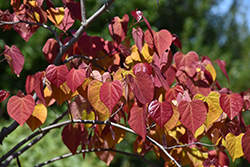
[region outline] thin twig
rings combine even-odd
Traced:
[[[153,167],[158,167],[155,165],[150,161],[143,156],[142,156],[138,154],[130,153],[123,151],[117,150],[110,148],[106,148],[108,149],[88,149],[77,151],[76,154],[85,153],[93,152],[110,151],[122,154],[129,156],[131,156],[139,158],[143,160],[149,164]],[[74,156],[73,155],[72,153],[68,153],[68,154],[63,155],[59,157],[54,158],[50,160],[39,164],[33,167],[40,167],[56,161],[59,160],[70,157],[70,156]]]
[[[215,147],[218,145],[212,145],[204,143],[198,142],[193,142],[195,143],[191,143],[182,145],[177,145],[169,147],[163,147],[166,149],[171,149],[175,148],[186,147],[192,145],[197,145],[197,144],[209,147]]]

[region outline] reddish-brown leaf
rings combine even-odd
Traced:
[[[242,111],[244,104],[243,98],[238,94],[236,93],[234,93],[229,95],[227,94],[221,94],[220,98],[219,99],[220,105],[222,109],[228,116],[232,121],[234,117]]]
[[[27,95],[23,97],[13,96],[9,99],[7,106],[7,111],[11,118],[12,118],[16,121],[22,126],[26,122],[33,112],[34,111],[35,103],[35,102],[32,96],[31,95]]]
[[[4,90],[0,90],[0,102],[1,102],[8,98],[9,94],[10,93]]]
[[[185,56],[182,52],[178,52],[174,54],[174,59],[176,66],[176,68],[177,70],[181,68],[182,67],[190,67],[191,64],[199,61],[199,57],[198,57],[197,53],[193,52],[195,51],[192,51],[188,52]]]
[[[148,74],[149,75],[153,74],[152,73],[152,66],[151,68],[150,64],[146,63],[137,63],[137,64],[133,66],[133,74],[135,75],[139,72],[144,72]]]
[[[167,30],[163,29],[164,30],[161,30],[154,35],[154,41],[155,47],[157,50],[159,58],[160,57],[161,57],[164,52],[169,48],[172,42],[172,37],[171,33]]]
[[[221,60],[217,59],[217,62],[224,75],[225,75],[228,81],[229,84],[229,80],[227,72],[225,66],[226,66],[226,62],[223,60]]]
[[[40,98],[45,105],[46,101],[45,103],[44,90],[43,81],[45,74],[45,72],[44,71],[40,71],[36,73],[34,77],[35,79],[34,84],[34,88],[36,93],[39,98],[39,100]]]
[[[46,76],[49,81],[57,86],[57,88],[67,80],[68,69],[66,65],[64,65],[56,66],[52,64],[48,66],[46,70]]]
[[[186,101],[181,101],[178,106],[178,109],[180,113],[180,121],[185,127],[191,131],[194,136],[196,130],[203,124],[206,119],[207,109],[203,102],[203,101],[196,99],[190,102]]]
[[[182,50],[182,45],[180,40],[176,34],[172,34],[172,38],[173,44],[177,47]]]
[[[62,139],[64,143],[68,148],[71,152],[73,154],[75,154],[78,146],[79,146],[82,138],[82,129],[80,124],[76,125],[68,124],[68,125],[64,127],[61,135]]]
[[[121,97],[122,95],[123,89],[121,81],[117,80],[116,80],[112,82],[106,82],[101,86],[100,91],[100,98],[103,103],[108,107],[110,113],[112,113],[112,111],[114,107],[117,103]]]
[[[5,45],[4,47],[5,49],[4,54],[11,69],[12,73],[15,73],[18,77],[21,75],[19,75],[21,71],[23,68],[24,62],[25,60],[23,55],[19,49],[14,45],[11,46],[11,49],[9,46]]]
[[[59,52],[59,45],[57,41],[53,38],[49,38],[51,39],[48,39],[43,47],[43,51],[42,49],[45,59],[46,59],[48,63],[52,64],[54,61],[56,57],[58,52]]]
[[[133,131],[134,131],[142,137],[145,142],[146,134],[146,108],[144,104],[143,107],[140,107],[136,105],[134,105],[131,109],[129,115],[128,123]]]
[[[82,20],[81,18],[81,14],[80,3],[78,2],[70,1],[66,0],[68,1],[64,2],[69,9],[73,18],[73,19],[77,19],[81,21]]]
[[[165,101],[161,103],[156,100],[155,100],[151,102],[148,107],[148,111],[151,118],[162,128],[163,128],[166,122],[171,118],[173,113],[173,109],[171,103],[169,101]]]
[[[143,104],[149,103],[153,98],[154,94],[154,85],[152,81],[150,76],[146,73],[142,72],[138,72],[133,78],[131,75],[127,75],[129,76],[132,90],[138,100]]]
[[[246,132],[243,136],[242,139],[241,144],[242,142],[242,147],[244,155],[250,164],[250,141],[249,143],[250,139],[250,132]]]
[[[187,77],[186,82],[186,84],[189,89],[193,95],[197,94],[201,94],[205,96],[207,96],[211,91],[211,89],[209,85],[204,81],[203,80],[199,80],[195,81],[189,77]]]
[[[154,79],[155,78],[154,82],[156,87],[161,87],[161,86],[166,90],[170,89],[169,88],[168,82],[167,81],[163,75],[160,70],[157,66],[153,66],[154,71],[155,75]]]
[[[67,84],[73,93],[75,92],[80,85],[82,85],[85,79],[86,74],[86,70],[84,69],[80,69],[76,70],[75,68],[72,68],[68,74],[67,77]]]
[[[32,94],[35,88],[33,87],[35,87],[34,83],[35,85],[35,79],[34,75],[28,75],[26,79],[25,89],[27,94]]]
[[[183,94],[184,92],[184,90],[182,86],[178,85],[176,85],[176,86],[167,90],[165,94],[165,99],[169,101],[176,100],[178,93],[179,93]]]
[[[145,41],[151,49],[155,51],[156,52],[157,51],[154,44],[154,40],[153,36],[157,33],[153,30],[149,31],[151,30],[146,30],[144,35]],[[152,35],[151,33],[152,31]]]
[[[60,28],[63,32],[64,30],[64,33],[73,25],[75,20],[72,18],[70,10],[66,7],[64,11],[65,12],[64,17],[62,23],[57,27]]]
[[[135,28],[137,29],[133,28],[132,32],[133,38],[137,47],[140,52],[141,52],[142,48],[144,44],[144,34],[143,30],[139,27]]]

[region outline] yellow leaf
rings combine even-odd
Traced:
[[[45,121],[47,117],[47,108],[42,104],[40,103],[36,105],[32,114],[27,121],[28,122],[26,122],[33,132],[37,127],[38,127],[42,125]]]
[[[237,157],[238,158],[239,158],[244,155],[242,148],[241,141],[244,134],[244,133],[239,134],[241,135],[236,136],[232,133],[228,133],[226,137],[226,147],[229,153],[232,158],[233,163]]]
[[[192,162],[194,166],[201,165],[203,164],[204,160],[208,158],[208,153],[206,153],[202,152],[195,147],[191,147],[193,148],[188,148],[187,154],[190,159]]]
[[[184,127],[183,126],[179,126],[172,129],[173,130],[168,131],[168,135],[172,137],[177,141],[178,141],[181,136],[185,134],[186,131]]]
[[[50,7],[50,8],[46,10],[46,11],[48,15],[49,16],[47,16],[49,20],[57,26],[59,26],[61,23],[64,17],[64,9],[63,7],[59,7],[58,9],[58,7],[54,9],[55,8]]]
[[[133,61],[141,62],[141,59],[139,51],[136,45],[133,45],[131,48],[131,55],[130,55]]]
[[[207,128],[209,128],[215,121],[219,119],[219,118],[223,112],[223,111],[220,106],[219,100],[220,94],[218,92],[212,91],[211,91],[207,97],[204,96],[200,94],[196,94],[194,97],[194,99],[199,99],[205,102],[207,102],[209,110],[208,108],[208,110],[207,117],[204,123]]]
[[[146,62],[150,64],[151,63],[153,59],[154,51],[149,47],[147,43],[144,43],[144,45],[141,51],[142,57],[143,57],[142,61],[143,63]]]
[[[34,0],[30,0],[29,2],[28,0],[28,4],[32,6],[34,8],[38,6],[38,3]]]
[[[204,124],[202,124],[195,132],[194,137],[196,138],[203,133],[205,129]]]
[[[92,111],[88,114],[86,110],[83,110],[82,116],[82,120],[95,120],[95,113]],[[91,124],[83,124],[86,129],[87,129],[93,125]]]
[[[214,65],[208,64],[207,64],[205,68],[208,72],[209,71],[212,76],[213,80],[214,82],[216,78],[216,71],[214,67],[212,66]]]
[[[165,133],[168,131],[172,130],[177,124],[180,116],[180,114],[177,107],[173,104],[171,104],[173,109],[173,114],[169,120],[164,126]]]
[[[37,21],[40,22],[40,15],[36,12],[34,12],[34,15]]]

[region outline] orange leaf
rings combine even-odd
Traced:
[[[27,121],[28,122],[26,122],[33,132],[37,127],[38,127],[42,125],[45,121],[47,117],[47,108],[42,104],[40,103],[36,105],[34,110],[32,114]]]
[[[50,8],[46,10],[46,11],[48,15],[48,19],[57,26],[59,26],[61,23],[64,17],[64,9],[63,7],[59,7],[58,9],[58,7],[54,9],[55,8],[50,7]]]
[[[63,102],[67,100],[71,99],[71,98],[73,94],[70,89],[67,85],[65,81],[64,83],[59,86],[59,88],[58,88],[53,84],[51,82],[52,93],[52,97],[56,99],[57,102],[58,100],[58,102],[61,106]]]

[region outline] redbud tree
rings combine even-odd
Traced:
[[[16,158],[19,166],[21,166],[18,157],[37,143],[51,130],[60,130],[63,143],[68,147],[70,153],[63,158],[77,154],[83,154],[83,158],[87,152],[95,152],[96,156],[109,165],[117,154],[131,155],[141,159],[153,166],[156,166],[144,157],[147,152],[154,152],[157,158],[163,158],[166,166],[229,166],[229,155],[233,161],[238,158],[243,157],[250,161],[250,138],[249,125],[245,125],[242,115],[243,112],[249,112],[250,102],[249,90],[237,94],[226,88],[222,88],[216,78],[216,71],[214,66],[219,66],[229,83],[228,75],[225,68],[226,64],[223,60],[210,60],[209,56],[199,56],[194,50],[183,54],[181,42],[177,35],[163,29],[157,32],[152,29],[142,11],[135,9],[121,18],[117,17],[110,19],[108,27],[102,26],[110,32],[111,40],[85,33],[88,26],[105,11],[116,0],[108,0],[90,17],[86,18],[85,0],[78,2],[71,0],[62,0],[62,7],[57,7],[49,0],[11,0],[13,14],[8,10],[0,10],[0,26],[4,32],[13,29],[27,42],[38,28],[43,28],[53,33],[54,38],[48,38],[40,52],[49,64],[44,69],[26,77],[25,91],[20,91],[14,94],[11,90],[0,90],[0,102],[8,99],[7,106],[8,115],[15,121],[8,127],[2,127],[0,141],[4,145],[4,140],[7,135],[15,132],[16,127],[22,126],[26,123],[32,131],[30,135],[18,143],[0,158],[1,166],[8,166],[11,161]],[[0,56],[8,63],[13,75],[20,76],[25,62],[24,56],[16,45],[9,46],[5,45]],[[122,143],[126,133],[131,133],[137,136],[133,144],[134,154],[115,149],[117,144]],[[67,109],[52,122],[43,124],[47,117],[47,111],[53,105],[66,105]],[[62,157],[42,163],[33,165],[42,166],[61,159]],[[77,19],[82,23],[76,30],[71,27]],[[209,139],[211,143],[202,143],[201,139],[205,137]],[[175,53],[171,50],[172,46],[177,47],[179,51]],[[144,24],[148,28],[144,31],[139,26]],[[68,121],[60,121],[67,116]],[[54,25],[48,27],[48,23]]]

